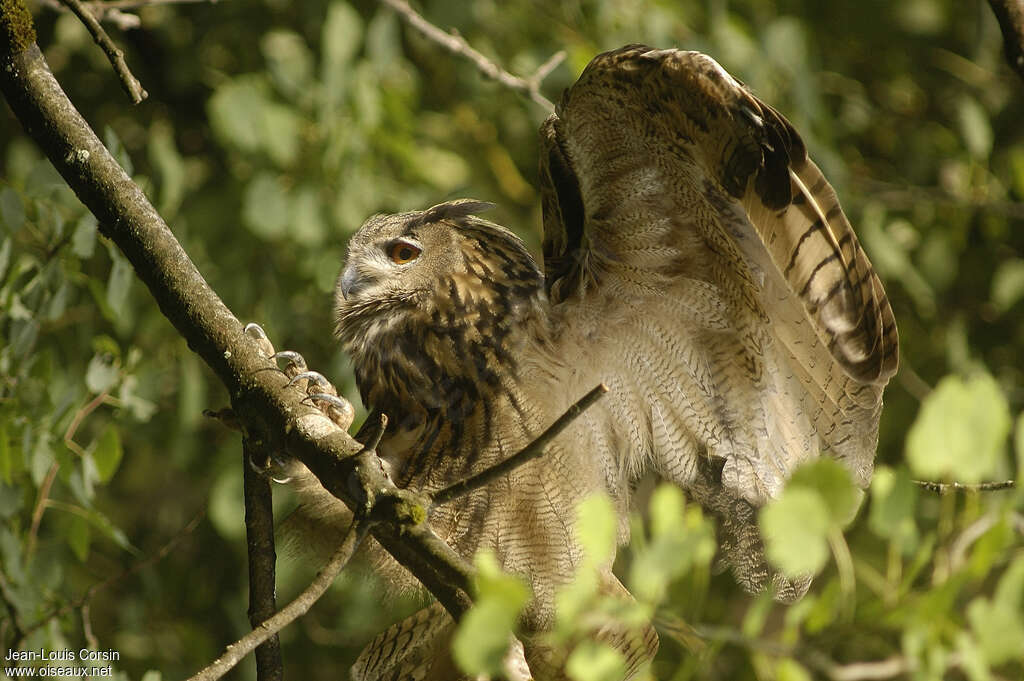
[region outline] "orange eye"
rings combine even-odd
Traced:
[[[391,260],[396,264],[406,264],[416,259],[421,252],[421,249],[406,242],[397,242],[390,247],[388,253]]]

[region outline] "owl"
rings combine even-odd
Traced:
[[[538,263],[514,232],[479,217],[491,204],[472,200],[449,201],[423,211],[373,216],[352,236],[336,296],[337,335],[353,362],[360,394],[367,408],[390,419],[377,452],[397,485],[431,492],[505,459],[532,441],[572,403],[600,382],[610,391],[547,447],[544,455],[460,500],[431,510],[430,525],[463,557],[489,548],[504,569],[525,579],[534,596],[523,617],[523,631],[541,632],[553,625],[555,591],[573,578],[583,558],[571,512],[583,498],[606,492],[624,519],[632,490],[642,476],[655,475],[680,487],[717,520],[721,559],[749,592],[772,588],[777,599],[790,602],[805,593],[810,579],[789,580],[768,566],[757,526],[758,509],[779,493],[794,468],[822,455],[841,461],[861,487],[870,483],[884,386],[897,369],[898,338],[890,304],[834,193],[790,123],[704,54],[631,45],[595,57],[540,129],[544,264]],[[436,603],[379,635],[355,664],[355,679],[449,679],[457,677],[446,651],[452,623]],[[655,652],[658,637],[650,630],[635,635],[599,630],[593,636],[620,649],[633,672]],[[308,520],[328,527],[346,515],[337,501],[309,488]],[[560,678],[557,665],[529,645],[524,657],[536,678]],[[607,568],[599,575],[604,591],[627,597],[623,586]],[[401,582],[400,569],[379,556],[378,568]]]

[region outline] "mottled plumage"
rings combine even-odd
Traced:
[[[372,217],[352,239],[337,298],[338,335],[354,362],[359,389],[367,406],[392,418],[380,450],[398,484],[431,490],[505,458],[525,445],[590,388],[603,381],[611,392],[556,440],[541,458],[455,504],[434,510],[430,523],[467,558],[483,546],[494,551],[503,567],[528,579],[536,597],[525,616],[526,629],[542,630],[552,623],[554,590],[572,577],[581,553],[573,534],[573,507],[588,494],[605,490],[624,513],[632,484],[649,471],[675,482],[718,518],[723,558],[746,589],[759,590],[773,583],[777,596],[788,601],[802,595],[810,580],[787,581],[768,570],[757,529],[756,509],[777,493],[799,463],[825,454],[843,462],[861,486],[870,481],[883,388],[897,366],[897,336],[890,305],[834,194],[790,124],[703,54],[629,46],[595,58],[541,128],[544,273],[512,232],[474,216],[488,205],[473,201],[449,202],[421,212]],[[378,637],[356,665],[355,679],[445,678],[444,645],[451,624],[435,605]],[[635,669],[657,649],[653,630],[637,636],[597,632],[625,652]],[[527,646],[526,658],[541,679],[548,660]],[[609,593],[625,593],[608,569],[602,579]]]

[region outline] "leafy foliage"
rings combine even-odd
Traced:
[[[908,679],[1022,677],[1023,492],[937,495],[914,486],[915,476],[965,482],[1019,477],[1024,460],[1024,376],[1019,358],[1024,338],[1024,101],[1021,85],[1002,63],[999,32],[984,2],[822,3],[796,0],[690,3],[575,0],[563,3],[425,0],[422,13],[439,26],[457,28],[474,46],[517,74],[528,75],[560,48],[569,58],[546,79],[543,92],[554,101],[596,52],[632,42],[706,50],[792,120],[836,188],[893,300],[901,332],[903,367],[887,394],[876,476],[861,503],[839,467],[820,462],[802,470],[762,517],[770,555],[789,574],[816,573],[809,596],[789,607],[746,595],[714,568],[710,522],[672,490],[658,488],[632,522],[632,542],[614,566],[637,602],[610,601],[583,578],[564,591],[554,640],[569,647],[574,679],[606,679],[619,663],[610,649],[578,643],[580,627],[610,619],[633,624],[654,616],[663,642],[650,676],[661,679],[819,678],[846,664],[901,659]],[[124,166],[146,190],[213,287],[240,317],[262,323],[279,346],[298,349],[356,402],[350,368],[331,340],[330,295],[348,236],[373,211],[416,209],[458,195],[498,201],[494,219],[514,227],[533,245],[539,241],[535,134],[545,111],[483,77],[471,66],[404,30],[394,15],[371,1],[158,4],[141,9],[142,29],[114,34],[152,98],[131,109],[94,44],[74,17],[38,8],[39,41],[58,78]],[[5,646],[117,649],[120,678],[184,677],[246,630],[238,437],[200,416],[228,399],[155,308],[126,263],[10,118],[0,134],[0,572],[0,638]],[[296,678],[336,679],[364,643],[410,605],[380,602],[369,575],[348,574],[300,625],[283,632],[286,666]],[[467,665],[487,668],[520,602],[516,586],[485,569],[475,630],[501,633]],[[581,514],[590,560],[604,561],[618,529],[597,500]],[[281,561],[282,599],[298,590],[314,569],[287,557]],[[208,519],[181,536],[190,519],[205,509]],[[177,536],[163,560],[146,560]]]

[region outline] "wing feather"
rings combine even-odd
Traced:
[[[868,484],[874,456],[882,391],[898,364],[897,328],[888,299],[834,193],[791,124],[704,54],[632,45],[595,57],[541,129],[541,167],[546,287],[555,306],[603,306],[601,314],[564,315],[569,326],[618,321],[621,367],[641,374],[619,384],[643,384],[632,397],[645,406],[641,414],[622,396],[620,418],[651,422],[642,431],[665,433],[664,415],[677,412],[678,388],[664,387],[695,366],[692,352],[641,363],[630,359],[630,334],[642,335],[644,315],[654,315],[683,339],[667,346],[692,348],[716,374],[713,395],[687,394],[690,401],[704,399],[702,429],[683,424],[707,455],[724,460],[720,483],[756,506],[777,492],[790,470],[808,457],[824,452],[845,461],[859,484]],[[649,443],[678,441],[678,436],[639,439],[659,469],[693,470],[668,460],[674,454]],[[685,314],[665,317],[673,309],[716,309],[715,323],[695,324]]]

